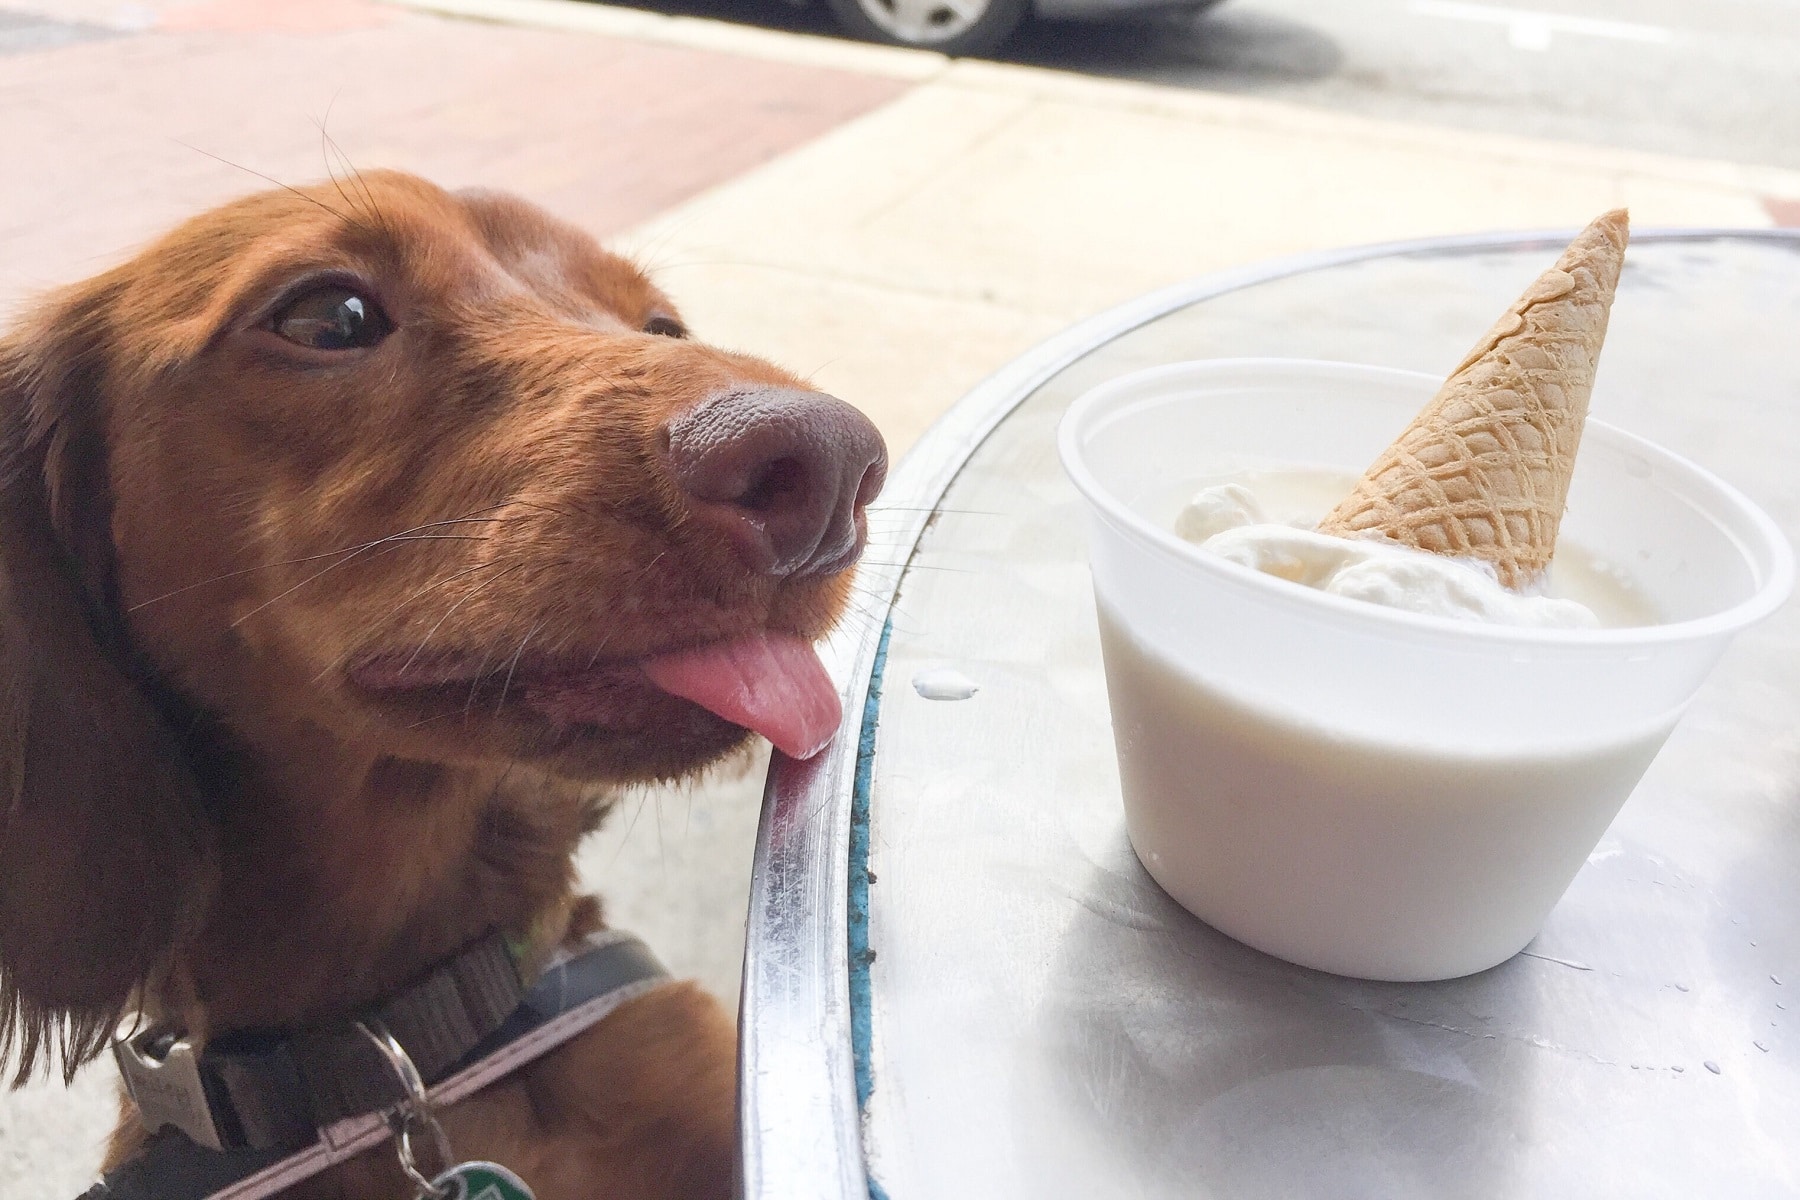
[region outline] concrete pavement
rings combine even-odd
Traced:
[[[1289,104],[916,54],[556,0],[429,0],[455,17],[352,0],[206,0],[202,3],[9,0],[50,30],[1,58],[0,304],[100,268],[183,214],[274,178],[295,182],[324,174],[320,121],[354,164],[406,166],[449,183],[507,187],[549,206],[651,264],[702,336],[776,358],[871,412],[898,451],[971,385],[1036,341],[1101,308],[1187,276],[1274,255],[1359,242],[1506,227],[1576,225],[1612,204],[1630,203],[1638,225],[1758,225],[1800,220],[1800,172],[1400,124]],[[636,795],[584,852],[583,868],[617,922],[645,932],[673,965],[733,995],[760,773],[754,760],[706,786]],[[94,1070],[72,1094],[41,1086],[0,1101],[0,1196],[73,1195],[83,1185],[108,1118],[104,1070]]]

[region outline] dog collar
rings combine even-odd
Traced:
[[[124,1083],[152,1135],[140,1153],[95,1184],[80,1200],[254,1200],[275,1194],[391,1137],[383,1112],[407,1099],[388,1064],[351,1022],[292,1035],[233,1035],[196,1052],[186,1040],[152,1029],[114,1043]],[[491,933],[444,962],[419,981],[363,1016],[386,1026],[418,1069],[434,1106],[453,1104],[554,1049],[601,1021],[619,1006],[667,982],[668,974],[641,939],[609,929],[554,957],[528,989],[502,934]]]

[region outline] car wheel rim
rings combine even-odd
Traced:
[[[989,9],[991,0],[857,0],[859,7],[878,28],[897,40],[916,45],[929,47],[950,41],[968,32]]]

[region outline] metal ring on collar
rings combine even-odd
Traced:
[[[395,1136],[397,1153],[402,1170],[421,1196],[439,1200],[452,1200],[454,1189],[439,1186],[418,1167],[411,1136],[415,1120],[423,1125],[432,1136],[440,1171],[447,1171],[455,1162],[446,1133],[436,1118],[423,1080],[406,1050],[381,1021],[372,1017],[356,1023],[358,1029],[384,1057],[407,1093],[407,1098],[395,1106],[386,1116]]]

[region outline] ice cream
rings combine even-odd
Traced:
[[[1592,610],[1575,601],[1541,594],[1557,538],[1627,238],[1627,213],[1615,209],[1590,224],[1478,342],[1422,411],[1314,529],[1271,522],[1251,488],[1232,481],[1201,489],[1176,520],[1179,535],[1232,562],[1323,591],[1422,614],[1516,626],[1583,629],[1600,623]]]
[[[1325,592],[1411,612],[1504,625],[1549,628],[1588,628],[1601,624],[1592,608],[1572,598],[1519,594],[1502,586],[1492,568],[1479,561],[1426,553],[1393,541],[1344,538],[1270,520],[1252,488],[1243,483],[1224,483],[1201,489],[1178,516],[1176,530],[1182,537],[1227,560]]]

